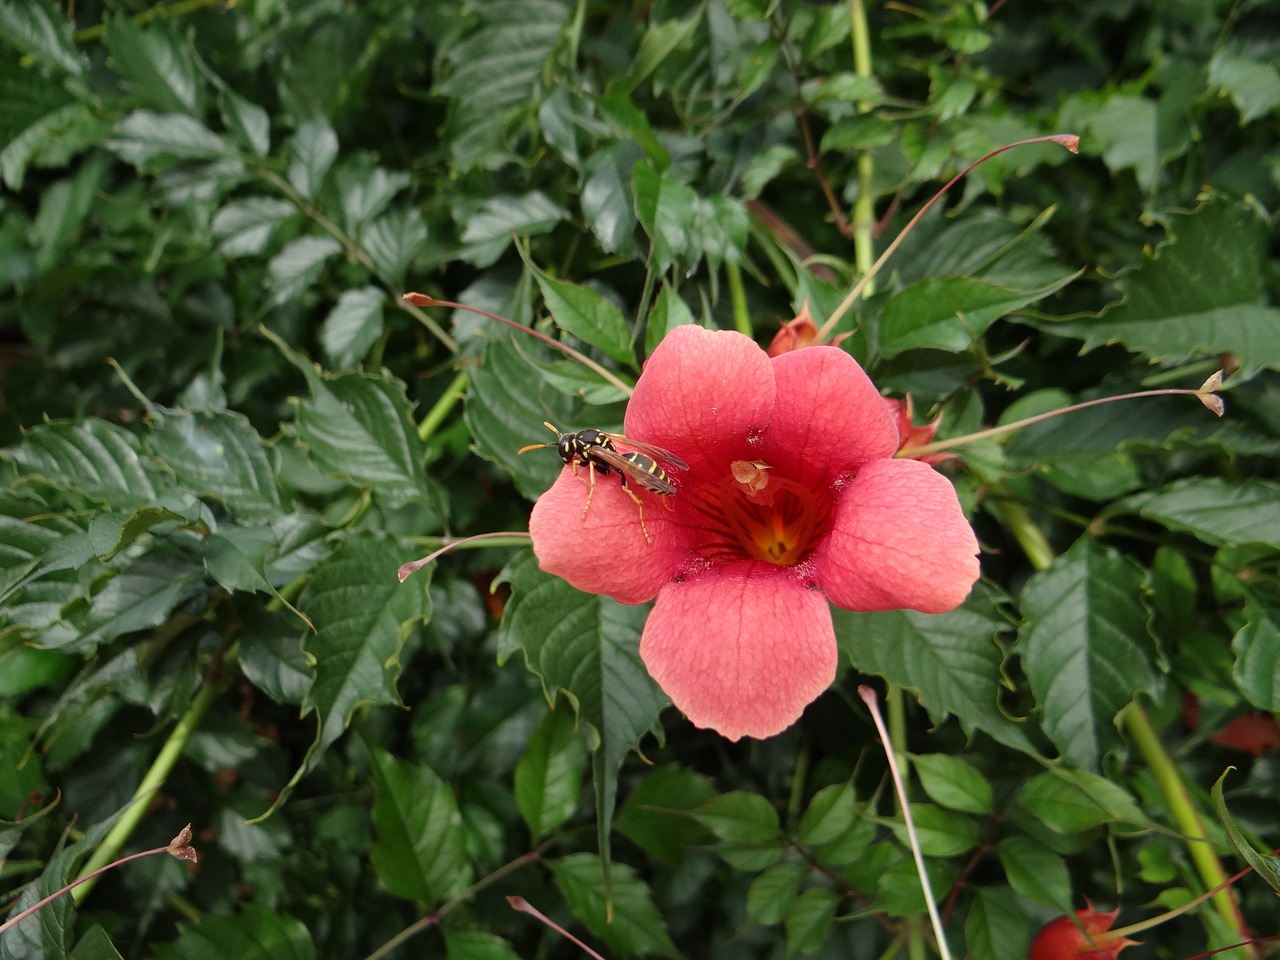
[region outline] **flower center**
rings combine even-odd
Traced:
[[[813,491],[796,482],[770,473],[768,465],[754,461],[734,461],[730,475],[720,484],[719,497],[724,517],[734,537],[750,557],[780,566],[794,566],[802,562],[816,546],[830,506],[820,501]]]

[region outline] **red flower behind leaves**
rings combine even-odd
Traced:
[[[910,394],[903,401],[885,397],[885,401],[896,421],[900,435],[899,456],[904,458],[920,460],[933,466],[956,458],[956,455],[949,453],[931,453],[914,456],[911,451],[915,448],[925,446],[933,441],[937,428],[941,421],[941,415],[932,423],[924,425],[913,425],[913,406]]]
[[[1136,942],[1123,937],[1107,936],[1119,912],[1118,908],[1110,913],[1095,911],[1090,903],[1085,909],[1075,911],[1075,918],[1063,916],[1049,922],[1041,929],[1032,942],[1029,953],[1029,960],[1115,960],[1120,951]]]
[[[816,346],[771,358],[747,336],[688,325],[670,332],[648,361],[625,414],[625,435],[668,450],[689,462],[666,511],[649,496],[644,518],[653,543],[645,541],[632,499],[613,478],[598,479],[588,516],[583,518],[584,484],[568,467],[534,507],[529,528],[540,566],[580,589],[635,604],[657,598],[642,635],[640,654],[651,675],[692,722],[730,738],[771,736],[788,727],[836,676],[837,650],[829,603],[857,612],[908,608],[936,614],[960,605],[978,576],[977,543],[949,481],[923,462],[894,456],[902,439],[889,409],[857,362],[837,347]]]

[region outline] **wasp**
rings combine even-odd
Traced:
[[[642,531],[647,543],[652,543],[644,524],[642,501],[630,487],[631,482],[649,492],[662,496],[673,496],[678,490],[660,460],[674,470],[688,470],[688,464],[681,458],[664,449],[622,436],[593,429],[585,429],[574,433],[561,431],[549,422],[543,422],[545,426],[558,436],[555,443],[531,444],[516,452],[522,454],[530,450],[554,446],[564,463],[572,467],[575,476],[579,476],[578,467],[585,463],[588,473],[588,495],[581,516],[586,518],[594,492],[596,475],[606,476],[613,472],[618,474],[623,489],[636,504]],[[631,449],[625,453],[618,450],[618,442]]]

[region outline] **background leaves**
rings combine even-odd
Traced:
[[[165,844],[184,821],[195,823],[199,869],[152,857],[41,916],[38,942],[0,934],[7,957],[370,956],[414,925],[413,950],[459,957],[568,956],[569,946],[503,899],[516,894],[612,956],[858,957],[896,950],[923,904],[857,685],[885,690],[955,953],[1022,958],[1037,926],[1091,898],[1136,919],[1148,904],[1184,903],[1208,887],[1145,743],[1159,744],[1200,821],[1215,822],[1209,790],[1229,764],[1230,829],[1196,843],[1218,853],[1276,847],[1280,405],[1274,212],[1280,199],[1278,27],[1264,4],[872,4],[864,30],[846,3],[572,4],[560,1],[165,4],[11,0],[0,7],[0,485],[0,890],[8,911],[73,874],[148,774],[163,774],[120,852]],[[981,539],[984,584],[952,614],[834,612],[843,673],[795,727],[768,741],[730,744],[671,711],[637,657],[647,610],[576,592],[501,541],[469,543],[399,585],[399,564],[468,534],[526,530],[529,504],[562,470],[545,427],[618,429],[625,391],[521,331],[464,312],[406,304],[406,289],[491,310],[586,353],[628,384],[665,333],[683,322],[747,331],[763,343],[806,305],[820,324],[937,186],[982,154],[1017,138],[1078,132],[1080,156],[1044,144],[1009,151],[974,171],[923,219],[837,329],[878,386],[950,437],[1080,402],[1148,388],[1197,386],[1217,368],[1228,371],[1224,421],[1182,396],[1094,408],[963,449],[947,469]],[[1170,957],[1233,941],[1215,908],[1202,907],[1130,950]],[[1233,889],[1254,934],[1274,933],[1274,898],[1247,879]]]

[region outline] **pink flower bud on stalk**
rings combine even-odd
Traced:
[[[167,853],[176,859],[190,862],[194,864],[198,862],[197,852],[190,844],[192,837],[191,825],[187,824],[167,845],[132,854],[111,862],[51,894],[15,916],[0,924],[0,935],[34,914],[48,904],[69,892],[80,885],[89,881],[106,872],[130,861],[161,853]]]

